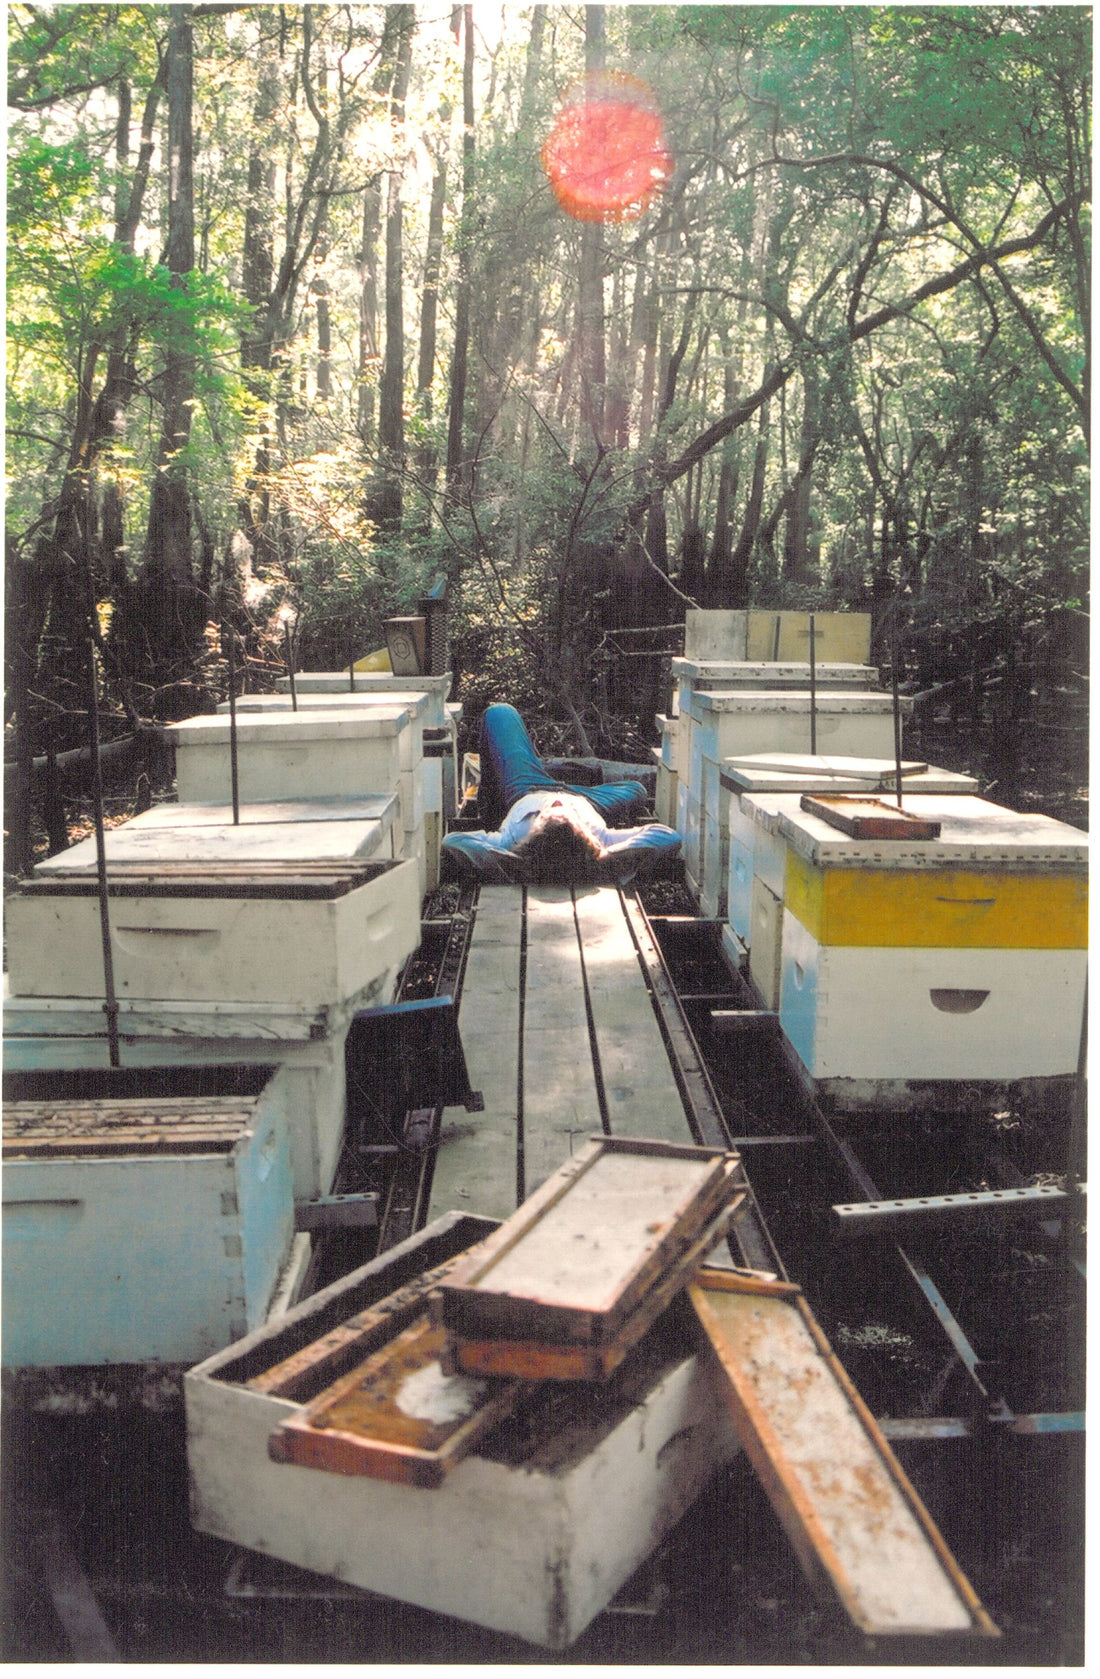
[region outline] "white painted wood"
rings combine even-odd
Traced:
[[[399,814],[396,793],[366,793],[357,795],[245,802],[238,807],[239,826],[309,822],[380,822],[389,830]],[[189,829],[206,826],[224,827],[233,825],[232,804],[223,802],[182,803],[172,800],[158,803],[131,818],[126,825],[127,830],[184,828]]]
[[[648,989],[617,890],[606,887],[576,888],[575,903],[611,1133],[688,1143],[693,1140]]]
[[[1008,1080],[1067,1076],[1077,1068],[1088,953],[1082,950],[923,949],[823,946],[788,909],[783,916],[780,1027],[814,1079],[905,1080]],[[936,1006],[932,993],[953,992],[988,994],[966,1013]]]
[[[347,1000],[409,955],[419,943],[421,886],[417,865],[401,861],[350,891],[327,898],[158,896],[154,881],[147,893],[110,896],[109,914],[116,993],[121,997],[187,1001],[277,1002],[306,1009]],[[78,896],[59,893],[15,894],[6,905],[11,990],[24,996],[101,997],[104,983],[100,902],[94,891]]]
[[[393,791],[401,773],[418,768],[422,753],[422,724],[399,704],[373,707],[366,715],[338,708],[302,713],[252,713],[237,719],[238,797],[242,802]],[[231,800],[230,719],[226,716],[202,716],[170,726],[176,749],[177,792],[181,802]]]
[[[125,825],[104,832],[104,850],[107,864],[160,863],[168,874],[174,862],[212,863],[352,863],[392,856],[393,832],[378,821],[341,821],[337,822],[301,822],[214,826],[208,823],[190,829],[181,825],[161,827]],[[96,838],[90,837],[38,864],[33,871],[36,878],[48,879],[80,869],[94,874],[99,864]]]
[[[193,1520],[199,1530],[377,1592],[559,1650],[573,1642],[691,1505],[716,1470],[738,1453],[737,1436],[719,1397],[712,1365],[694,1357],[642,1363],[620,1399],[577,1389],[567,1443],[554,1428],[513,1460],[474,1454],[456,1467],[439,1489],[426,1490],[273,1463],[266,1452],[270,1428],[299,1409],[293,1403],[257,1393],[220,1374],[233,1350],[188,1372],[185,1387]],[[301,1331],[303,1346],[309,1338],[308,1317]]]
[[[400,700],[407,692],[426,692],[430,697],[430,705],[424,716],[425,727],[442,727],[461,716],[461,704],[448,705],[448,697],[453,678],[451,673],[434,676],[403,677],[388,673],[355,672],[355,694],[384,695]],[[350,693],[349,671],[336,672],[300,672],[295,674],[295,690],[300,699],[305,694],[324,694],[337,695]],[[290,696],[290,678],[284,677],[277,680],[276,686],[279,692]]]
[[[523,891],[517,886],[481,886],[479,893],[457,1021],[472,1088],[483,1094],[484,1112],[469,1114],[462,1106],[444,1109],[430,1192],[429,1219],[453,1209],[505,1219],[517,1206],[518,1086],[520,1027],[520,967],[523,926]]]
[[[250,716],[257,713],[307,715],[313,712],[347,711],[368,716],[377,707],[392,708],[396,698],[422,726],[427,722],[429,713],[438,716],[438,707],[433,707],[433,696],[425,690],[407,689],[396,696],[392,691],[309,693],[296,694],[297,710],[289,692],[270,694],[247,694],[236,697],[235,708],[238,716]],[[226,699],[217,705],[217,715],[230,715],[230,702]]]
[[[753,879],[751,898],[751,928],[748,942],[750,975],[760,993],[765,1007],[772,1010],[778,1010],[780,994],[782,931],[784,911],[782,899],[772,892],[758,873]]]
[[[546,885],[527,889],[527,947],[523,1045],[523,1143],[525,1190],[527,1196],[577,1150],[584,1139],[603,1130],[594,1077],[579,945],[570,888]]]
[[[789,847],[814,865],[825,867],[872,867],[877,869],[955,868],[969,863],[1006,864],[1042,871],[1049,868],[1086,872],[1090,837],[1083,831],[1047,816],[1013,811],[981,798],[964,795],[915,795],[903,798],[903,808],[912,815],[940,822],[940,836],[933,840],[855,840],[845,835],[822,819],[801,809],[801,794],[776,794],[774,807],[779,817],[779,829]]]

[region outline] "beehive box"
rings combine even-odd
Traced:
[[[230,1065],[243,1069],[279,1065],[285,1081],[294,1199],[308,1201],[331,1191],[343,1143],[346,1111],[345,1044],[354,1009],[391,1000],[394,974],[383,975],[343,1009],[308,1010],[232,1005],[142,1004],[124,1000],[119,1009],[119,1044],[122,1069],[159,1069],[149,1077],[204,1077],[210,1069]],[[3,1056],[5,1069],[13,1074],[98,1076],[111,1067],[103,1006],[91,1000],[49,998],[29,999],[5,994]]]
[[[41,1073],[17,1083],[20,1100],[5,1096],[3,1142],[3,1364],[20,1368],[147,1363],[190,1364],[263,1323],[295,1236],[285,1077],[269,1066],[248,1076],[230,1067],[205,1080],[205,1094],[189,1094],[186,1075],[103,1074],[96,1096],[72,1096],[72,1080]],[[133,1094],[143,1083],[156,1094]]]
[[[685,617],[684,656],[689,658],[732,661],[809,662],[810,613],[798,611],[730,610],[687,610]],[[869,614],[837,612],[814,613],[814,648],[816,661],[865,664],[870,652],[871,620]]]
[[[709,879],[715,915],[725,874],[724,859],[715,849],[721,809],[720,772],[723,759],[763,751],[809,751],[811,743],[811,698],[807,692],[767,690],[692,690],[687,713],[689,732],[689,768],[680,770],[682,832],[685,856],[697,859],[690,871],[701,893]],[[841,690],[817,694],[813,708],[817,750],[880,758],[893,751],[894,723],[891,695]],[[707,807],[712,819],[711,862],[707,864]],[[683,734],[678,751],[684,751]]]
[[[199,1530],[388,1596],[520,1637],[550,1650],[566,1649],[636,1570],[739,1446],[727,1407],[721,1403],[712,1366],[672,1327],[640,1347],[607,1388],[572,1390],[568,1437],[563,1439],[555,1397],[481,1445],[432,1490],[334,1474],[272,1461],[267,1446],[273,1428],[302,1411],[308,1394],[289,1399],[263,1391],[267,1372],[426,1269],[444,1263],[493,1228],[490,1221],[451,1214],[289,1313],[280,1326],[258,1332],[187,1373],[185,1385],[193,1522]]]
[[[422,724],[397,699],[392,706],[373,706],[364,714],[341,707],[305,712],[247,713],[237,719],[238,800],[245,802],[384,792],[401,794],[404,828],[414,828],[409,802],[419,790],[419,771],[422,754]],[[169,727],[175,745],[177,793],[180,802],[226,802],[232,799],[230,735],[231,718],[225,715],[195,717]]]
[[[937,839],[853,839],[802,807],[800,794],[776,795],[778,836],[785,845],[780,1023],[807,1074],[829,1093],[856,1104],[885,1095],[904,1098],[907,1086],[932,1080],[1003,1083],[1068,1078],[1077,1068],[1085,994],[1087,919],[1087,835],[1047,817],[1020,814],[967,795],[914,795],[903,800],[907,813],[941,824]]]
[[[690,703],[692,693],[699,691],[725,691],[743,689],[764,693],[775,689],[809,692],[811,675],[809,662],[684,658],[671,660],[672,698],[668,763],[686,776],[691,765],[691,746],[694,724]],[[815,689],[822,692],[872,691],[878,686],[879,674],[875,667],[858,663],[830,662],[814,666]]]
[[[731,931],[743,950],[749,948],[754,870],[753,853],[758,826],[753,813],[765,809],[761,801],[775,792],[892,792],[896,784],[896,765],[885,759],[764,753],[726,759],[717,769],[718,794],[716,804],[706,812],[714,826],[714,845],[708,849],[702,899],[715,905],[707,913],[726,916]],[[974,777],[911,761],[902,761],[904,797],[911,793],[976,793],[978,784]],[[770,889],[782,898],[782,867]],[[708,764],[707,798],[711,797],[713,784]],[[751,797],[755,803],[747,809],[744,802]]]
[[[285,1003],[303,1009],[341,1003],[402,962],[420,943],[420,888],[416,865],[412,861],[307,867],[243,865],[119,865],[110,872],[108,905],[115,990],[118,997],[192,1002]],[[100,903],[96,879],[86,869],[29,881],[6,904],[11,992],[24,997],[102,997],[105,988]]]

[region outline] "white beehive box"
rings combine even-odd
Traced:
[[[249,713],[237,719],[238,799],[243,802],[402,791],[401,778],[419,770],[422,753],[422,725],[397,701],[391,706],[372,706],[365,714],[339,707],[305,712]],[[196,717],[170,726],[176,750],[177,791],[180,802],[232,801],[230,717],[220,715]],[[413,827],[406,813],[405,829]]]
[[[855,840],[801,807],[800,794],[776,795],[778,838],[785,845],[780,1022],[808,1075],[839,1095],[871,1100],[921,1081],[1006,1082],[1068,1078],[1077,1068],[1085,993],[1087,921],[1087,834],[1047,817],[1020,814],[967,795],[905,797],[905,812],[941,823],[938,839]]]
[[[686,715],[689,733],[683,832],[685,852],[697,856],[697,867],[691,870],[701,896],[708,891],[712,914],[717,914],[728,867],[728,853],[723,856],[719,833],[722,812],[721,765],[725,758],[766,750],[810,750],[811,700],[807,692],[769,690],[692,690]],[[891,695],[837,690],[816,695],[813,722],[818,750],[881,758],[892,750],[894,725]],[[707,844],[707,814],[712,818],[710,856]],[[678,751],[686,751],[683,733]]]
[[[296,823],[329,824],[344,822],[379,824],[384,835],[391,835],[400,814],[397,793],[367,793],[351,796],[319,797],[242,803],[238,809],[238,824],[233,824],[232,802],[207,802],[183,803],[173,800],[158,803],[131,818],[126,829],[192,829],[205,826],[246,828]]]
[[[705,766],[709,802],[716,778],[718,791],[713,819],[716,830],[715,848],[708,848],[703,895],[713,900],[715,907],[707,913],[727,916],[731,929],[743,948],[749,947],[750,905],[754,872],[753,853],[757,828],[752,809],[743,808],[748,797],[758,802],[771,793],[892,792],[896,784],[896,764],[885,759],[772,753],[727,758],[712,778],[711,765]],[[903,760],[903,787],[907,793],[976,793],[978,785],[976,777]],[[777,886],[773,881],[772,890],[782,894],[782,875]]]
[[[321,866],[319,871],[279,866],[117,867],[110,877],[108,907],[116,995],[123,998],[192,1002],[287,1003],[302,1009],[339,1003],[363,990],[379,974],[392,969],[416,948],[420,935],[420,885],[414,861]],[[7,901],[7,929],[12,993],[28,997],[102,997],[104,976],[100,904],[95,877],[85,870],[29,882]]]
[[[345,1007],[316,1010],[223,1004],[204,1007],[179,1003],[144,1004],[125,1001],[119,1005],[118,1030],[122,1069],[161,1069],[159,1076],[200,1075],[227,1064],[238,1068],[279,1066],[285,1079],[294,1199],[309,1200],[331,1192],[343,1144],[346,1112],[345,1044],[354,1010],[392,1001],[396,970],[389,970]],[[100,1074],[111,1067],[103,1006],[91,1000],[4,996],[4,1068],[12,1073],[69,1072]]]
[[[58,1076],[43,1073],[22,1081],[22,1098],[4,1104],[3,1237],[3,1361],[6,1366],[38,1367],[156,1363],[189,1365],[263,1323],[295,1237],[285,1076],[262,1068],[252,1084],[228,1067],[223,1087],[234,1094],[185,1095],[188,1081],[175,1071],[145,1080],[155,1095],[131,1095],[144,1082],[133,1074],[103,1075],[104,1094],[78,1099],[66,1093]]]
[[[353,1275],[293,1309],[276,1330],[259,1332],[187,1373],[184,1380],[193,1522],[199,1530],[385,1595],[513,1635],[555,1651],[571,1644],[682,1516],[718,1468],[738,1453],[737,1436],[711,1362],[692,1352],[644,1353],[620,1386],[602,1389],[595,1400],[579,1389],[572,1406],[567,1447],[556,1425],[545,1438],[532,1429],[519,1445],[467,1456],[432,1490],[272,1462],[267,1441],[274,1426],[301,1411],[301,1404],[250,1388],[248,1382],[395,1288],[486,1234],[488,1221],[450,1214]]]
[[[698,691],[724,691],[744,689],[765,693],[774,689],[809,692],[810,683],[810,663],[704,659],[683,657],[671,659],[673,694],[671,724],[670,763],[684,775],[689,773],[695,720],[691,710],[691,695]],[[879,674],[875,667],[864,664],[832,662],[815,666],[815,689],[822,692],[849,691],[872,691],[878,686]]]

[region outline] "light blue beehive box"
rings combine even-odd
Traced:
[[[6,1368],[139,1364],[186,1365],[224,1347],[264,1322],[295,1235],[285,1072],[278,1068],[155,1069],[126,1068],[97,1073],[35,1073],[6,1078],[4,1112],[2,1361]]]

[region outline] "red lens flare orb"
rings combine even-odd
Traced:
[[[590,72],[566,97],[541,151],[541,161],[557,202],[566,213],[580,221],[610,223],[637,219],[670,179],[674,162],[665,144],[663,118],[651,89],[642,80],[618,71]]]

